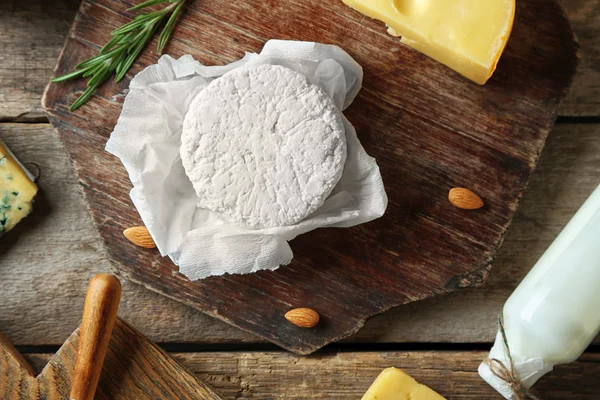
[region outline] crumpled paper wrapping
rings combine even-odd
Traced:
[[[344,118],[347,139],[348,155],[341,179],[323,205],[315,212],[299,223],[289,226],[252,230],[233,225],[211,211],[197,207],[195,192],[184,171],[180,156],[181,133],[184,117],[192,100],[208,83],[233,69],[245,66],[268,64],[281,65],[302,73],[314,84],[319,85],[342,110],[349,106],[361,88],[363,75],[361,66],[339,47],[308,42],[272,40],[266,43],[260,54],[248,53],[242,59],[224,66],[205,66],[186,55],[177,60],[167,56],[161,57],[156,65],[149,66],[133,78],[119,119],[105,149],[121,159],[134,186],[130,193],[132,200],[163,256],[168,255],[188,279],[197,280],[213,275],[250,273],[264,269],[273,270],[290,262],[294,256],[288,242],[299,235],[321,227],[348,227],[367,222],[382,216],[387,206],[387,198],[378,166],[360,144],[353,126]]]

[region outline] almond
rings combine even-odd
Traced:
[[[461,209],[469,210],[473,210],[478,209],[484,206],[484,203],[480,197],[476,194],[470,190],[465,188],[454,188],[449,191],[448,198],[451,204]]]
[[[285,318],[290,322],[295,325],[302,328],[312,328],[316,326],[319,322],[320,317],[318,313],[311,309],[307,308],[297,308],[289,311],[285,314]]]
[[[148,230],[145,226],[137,226],[125,229],[123,233],[126,238],[133,243],[138,246],[144,248],[156,248],[156,245],[151,236]]]

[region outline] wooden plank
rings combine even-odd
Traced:
[[[191,373],[209,384],[225,399],[252,399],[256,400],[279,399],[306,399],[355,400],[361,397],[382,369],[392,366],[401,368],[420,382],[430,386],[448,399],[498,400],[503,399],[476,374],[477,367],[487,353],[481,352],[432,351],[428,352],[410,352],[320,353],[307,357],[297,357],[290,354],[277,352],[243,352],[171,353],[172,357],[180,363]],[[600,391],[600,354],[583,354],[579,361],[568,365],[557,366],[553,372],[541,379],[535,387],[539,396],[546,400],[596,400]],[[50,356],[45,354],[32,354],[26,357],[39,369]]]
[[[22,222],[11,235],[4,237],[0,243],[0,281],[4,284],[0,296],[0,327],[15,345],[61,344],[79,324],[87,284],[93,274],[111,269],[87,212],[74,173],[66,156],[48,124],[0,124],[0,136],[26,162],[35,161],[42,167],[41,196],[35,204],[34,214]],[[356,342],[491,342],[495,333],[495,319],[507,297],[593,189],[600,181],[600,124],[558,124],[551,135],[516,216],[495,262],[495,266],[486,285],[478,289],[468,290],[396,308],[368,321],[364,328],[347,341]],[[124,282],[123,296],[119,314],[155,342],[237,343],[262,341],[256,337],[129,282]]]
[[[193,377],[161,349],[120,320],[117,320],[110,341],[107,354],[101,367],[100,378],[94,398],[98,400],[154,400],[158,399],[169,400],[220,400],[213,390]],[[61,347],[57,353],[49,358],[36,377],[30,365],[22,365],[25,361],[21,355],[17,354],[11,344],[0,341],[0,399],[38,400],[42,399],[53,400],[69,398],[72,384],[80,334],[77,329]],[[77,400],[82,400],[82,394],[78,393]]]
[[[0,81],[0,120],[41,120],[45,119],[40,103],[43,89],[52,75],[57,58],[80,0],[55,0],[50,3],[43,0],[31,0],[25,1],[5,0],[0,3]],[[600,4],[595,0],[560,0],[580,40],[584,56],[573,86],[559,113],[566,116],[600,116]]]
[[[45,86],[52,75],[55,64],[80,1],[81,0],[57,0],[53,1],[35,0],[22,1],[16,0],[1,0],[0,5],[0,121],[13,120],[43,121],[46,119],[40,101]]]
[[[573,25],[583,50],[583,59],[569,94],[563,103],[560,114],[567,116],[600,116],[600,3],[596,0],[560,0]]]
[[[208,3],[191,2],[175,32],[193,41],[173,40],[168,50],[175,56],[192,53],[205,63],[223,55],[220,49],[228,48],[230,62],[246,50],[259,50],[264,39],[275,36],[336,44],[350,52],[363,67],[366,77],[363,89],[346,115],[355,126],[366,151],[377,159],[390,201],[385,217],[352,229],[320,229],[293,240],[294,260],[286,268],[246,275],[228,275],[192,282],[180,273],[172,262],[152,251],[141,251],[122,237],[123,230],[141,221],[128,196],[130,187],[126,172],[118,160],[104,152],[105,142],[120,112],[119,99],[111,95],[127,82],[107,86],[77,112],[70,112],[67,105],[82,91],[81,81],[48,85],[43,102],[84,187],[84,194],[109,256],[120,275],[295,352],[306,354],[358,331],[365,319],[399,305],[483,283],[497,251],[578,65],[580,50],[569,23],[558,4],[550,0],[519,1],[512,37],[492,81],[484,86],[476,86],[445,67],[408,48],[380,30],[382,24],[366,20],[340,2],[294,1],[275,7],[258,0],[242,3],[219,0]],[[59,60],[59,73],[64,73],[106,40],[105,28],[123,23],[122,2],[114,0],[85,0]],[[468,185],[485,199],[486,207],[470,214],[451,206],[446,198],[449,188]],[[323,319],[316,329],[302,330],[284,322],[285,311],[303,305],[317,310]],[[145,50],[133,73],[155,56],[152,45]],[[210,57],[195,52],[201,42]],[[211,23],[212,30],[194,29]]]

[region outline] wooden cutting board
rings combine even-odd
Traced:
[[[580,58],[580,48],[564,12],[555,0],[517,0],[517,15],[512,36],[493,78],[483,87],[474,84],[445,67],[403,45],[385,33],[384,26],[349,9],[340,0],[249,0],[235,3],[228,0],[190,1],[166,51],[176,57],[189,53],[205,64],[224,64],[242,57],[245,51],[259,52],[266,40],[273,38],[315,41],[340,45],[365,68],[364,86],[354,104],[345,112],[368,153],[377,159],[390,201],[384,218],[349,229],[322,229],[303,235],[291,242],[295,257],[292,264],[273,272],[265,271],[249,275],[216,277],[190,283],[168,258],[161,258],[155,250],[143,250],[127,242],[121,231],[141,222],[128,194],[132,186],[120,161],[103,150],[119,115],[128,82],[107,84],[87,105],[72,114],[67,107],[84,89],[85,81],[48,85],[43,104],[77,171],[92,216],[114,265],[120,275],[302,355],[357,331],[367,318],[399,305],[483,283],[557,115],[558,107],[568,90]],[[109,32],[127,21],[133,14],[124,11],[133,2],[117,0],[84,0],[57,64],[57,75],[71,70],[77,62],[93,55],[109,38]],[[469,187],[484,198],[486,206],[479,211],[465,211],[450,206],[446,195],[451,187]],[[283,314],[293,307],[310,307],[319,312],[323,320],[317,328],[305,331],[286,322]],[[129,76],[157,60],[155,41],[141,56]]]
[[[219,396],[203,383],[198,381],[167,355],[166,353],[121,320],[117,320],[104,363],[95,400],[184,400],[220,400]],[[8,341],[0,335],[0,399],[39,400],[59,400],[68,399],[71,387],[71,380],[75,364],[79,334],[78,329],[67,340],[38,376],[34,377],[34,371]]]

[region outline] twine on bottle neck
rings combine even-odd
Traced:
[[[495,358],[490,358],[489,356],[483,361],[488,367],[492,374],[503,381],[507,383],[514,394],[517,400],[542,400],[538,397],[533,394],[533,393],[523,386],[517,374],[516,375],[514,364],[508,343],[503,321],[503,315],[501,312],[498,317],[498,324],[507,357],[509,361],[510,368],[506,366],[503,362]]]

